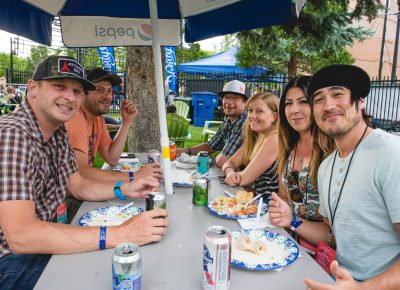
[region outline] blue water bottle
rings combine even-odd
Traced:
[[[200,151],[197,156],[197,167],[196,169],[199,174],[204,174],[208,173],[209,169],[209,164],[210,154],[206,151]]]

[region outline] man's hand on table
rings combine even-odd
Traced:
[[[166,219],[168,214],[166,210],[157,208],[153,210],[144,212],[123,223],[120,228],[123,232],[123,236],[124,240],[132,242],[138,245],[142,245],[153,242],[157,242],[161,240],[162,236],[166,234],[167,229],[168,225],[168,220]]]
[[[360,285],[354,280],[349,272],[343,268],[339,267],[338,263],[337,261],[333,261],[330,266],[331,273],[337,278],[335,284],[327,284],[314,281],[308,278],[305,278],[304,281],[307,286],[307,290],[357,290],[361,289]]]
[[[162,171],[160,163],[157,162],[142,166],[140,170],[136,172],[135,173],[135,179],[140,179],[147,176],[151,176],[155,178],[160,179],[162,178]]]
[[[122,183],[121,188],[122,193],[126,196],[134,198],[143,198],[147,196],[148,192],[153,192],[158,190],[159,185],[159,181],[157,178],[150,176],[143,176],[142,178],[138,179],[136,179],[132,182],[126,182]]]

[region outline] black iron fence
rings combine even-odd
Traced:
[[[286,76],[268,75],[256,77],[245,75],[220,73],[204,75],[195,75],[179,73],[179,97],[191,98],[193,92],[206,92],[217,93],[222,90],[224,84],[229,81],[235,79],[243,81],[246,85],[247,94],[250,95],[258,90],[275,92],[279,97],[284,87],[290,79]],[[371,91],[369,95],[366,99],[366,111],[373,116],[373,124],[378,127],[388,131],[400,132],[400,80],[391,80],[387,77],[379,81],[375,79],[371,79]],[[121,100],[126,98],[126,72],[116,72],[123,79],[123,83],[115,92],[113,101],[110,110],[110,114],[118,115]],[[12,71],[8,69],[6,71],[6,82],[16,84],[20,87],[27,83],[28,79],[32,77],[32,72],[16,70]],[[215,120],[222,119],[223,115],[221,104],[220,103],[215,112]]]

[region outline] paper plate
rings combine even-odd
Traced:
[[[114,226],[122,224],[123,222],[144,211],[144,209],[131,206],[131,207],[123,211],[125,212],[120,213],[120,209],[124,206],[110,206],[96,209],[92,211],[86,213],[82,215],[79,221],[79,225],[84,226]]]
[[[256,214],[243,215],[236,215],[230,214],[223,212],[221,212],[217,210],[212,207],[212,204],[217,201],[218,197],[208,202],[207,207],[209,211],[213,214],[223,218],[232,219],[240,219],[255,218],[256,216]],[[265,215],[267,213],[268,209],[268,205],[265,203],[264,202],[261,211],[261,215]]]
[[[232,241],[232,248],[231,265],[237,267],[245,269],[263,271],[281,268],[289,265],[296,261],[299,256],[299,249],[296,243],[289,238],[277,233],[275,233],[265,230],[240,230],[240,231],[231,231]],[[248,251],[240,250],[237,246],[237,242],[240,236],[244,236],[251,237],[251,239],[256,239],[266,244],[267,250],[258,255]]]
[[[121,162],[115,165],[113,169],[114,170],[122,172],[128,172],[131,170],[134,172],[139,171],[141,167],[142,163],[140,161],[138,162]]]

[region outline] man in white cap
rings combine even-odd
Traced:
[[[207,142],[193,147],[182,149],[177,149],[177,156],[183,153],[186,153],[190,155],[195,155],[200,151],[207,151],[210,153],[217,151],[221,151],[216,158],[216,162],[217,166],[222,167],[227,160],[239,149],[243,142],[242,132],[242,128],[248,115],[245,110],[245,105],[247,100],[247,96],[245,93],[245,84],[237,80],[233,80],[225,84],[222,91],[217,94],[222,98],[224,113],[226,117],[223,123],[214,136]]]

